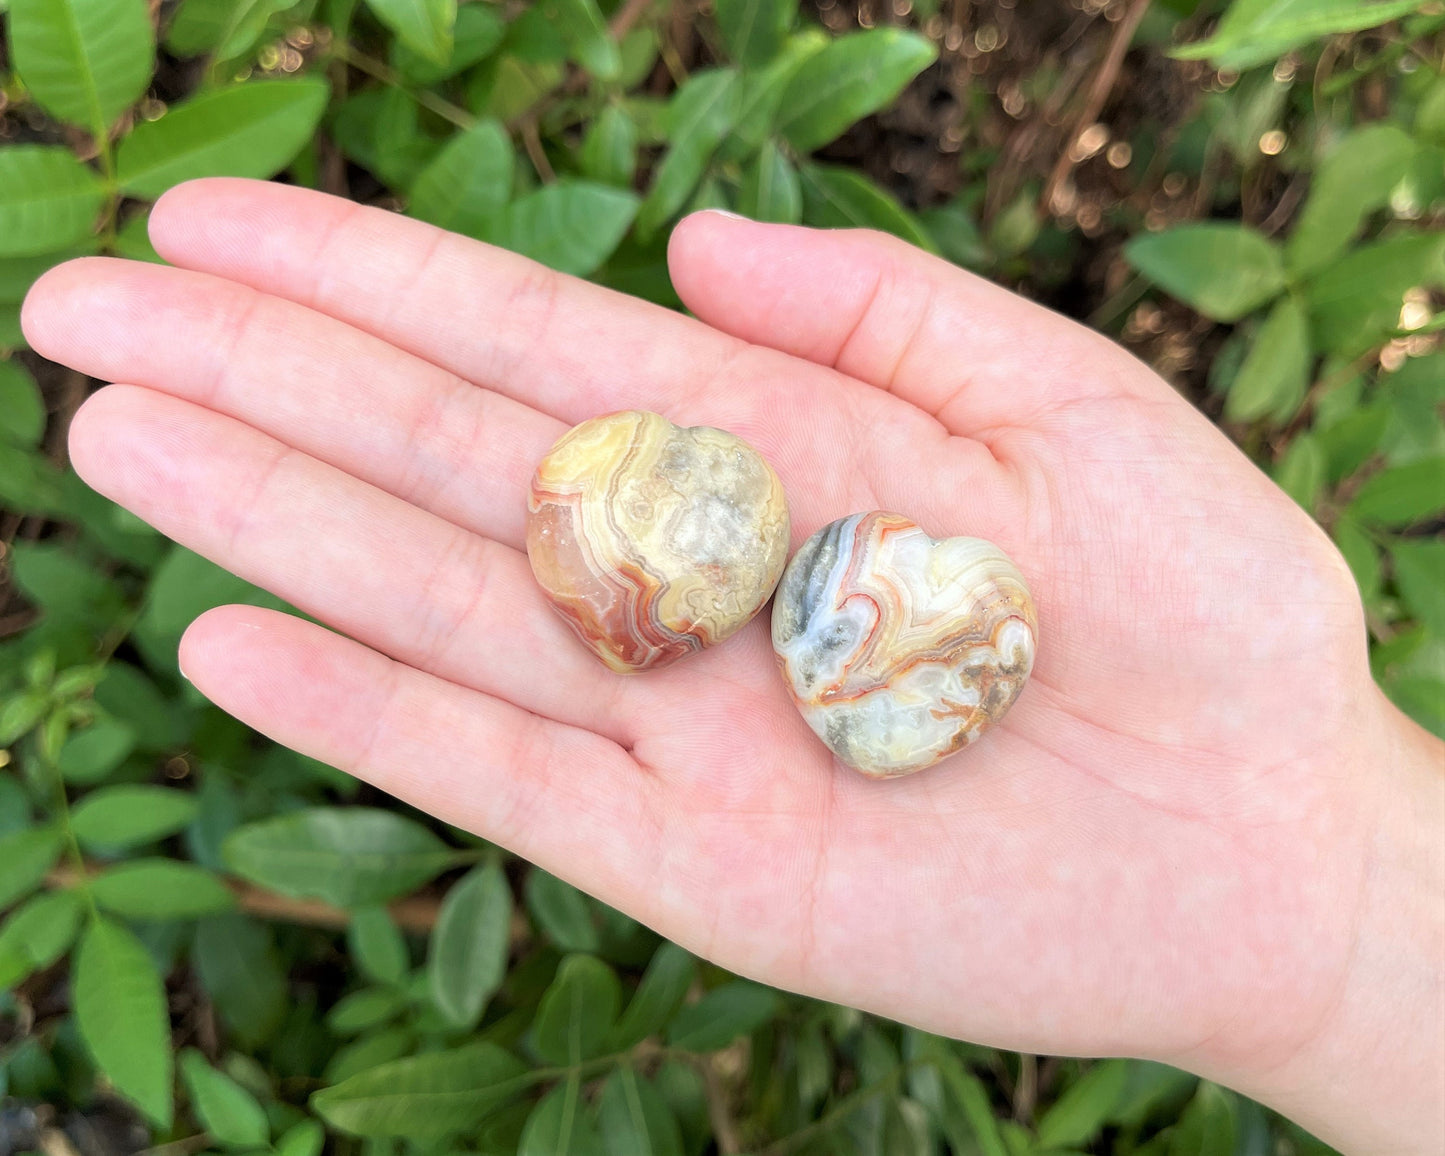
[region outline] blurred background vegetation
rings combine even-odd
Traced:
[[[217,173],[283,179],[395,209],[673,306],[663,257],[670,224],[690,209],[717,205],[768,220],[883,228],[1092,324],[1154,364],[1326,527],[1350,562],[1366,604],[1376,677],[1426,727],[1445,732],[1445,311],[1445,4],[1394,0],[77,0],[0,1],[0,741],[0,1153],[315,1154],[596,1153],[1120,1154],[1281,1156],[1327,1149],[1248,1100],[1158,1064],[1001,1054],[763,988],[711,968],[549,875],[253,734],[202,701],[177,675],[176,641],[194,615],[223,601],[274,601],[89,492],[66,467],[65,426],[93,384],[24,350],[18,306],[34,277],[67,256],[98,251],[154,261],[144,233],[149,202],[182,179]]]

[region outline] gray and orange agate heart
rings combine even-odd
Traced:
[[[810,537],[788,565],[775,599],[772,623],[773,644],[794,701],[811,727],[839,759],[870,777],[891,778],[922,769],[969,744],[1004,715],[1022,690],[1034,662],[1038,627],[1032,598],[1018,567],[994,544],[977,538],[932,539],[910,519],[875,510],[834,521]]]

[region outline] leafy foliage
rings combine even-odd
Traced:
[[[523,1152],[701,1156],[732,1127],[748,1150],[799,1153],[1324,1153],[1324,1148],[1238,1095],[1156,1063],[1059,1061],[992,1052],[769,990],[713,969],[556,877],[374,796],[345,774],[266,743],[198,699],[175,667],[176,642],[195,615],[228,601],[280,604],[87,491],[55,454],[68,394],[23,347],[18,311],[29,285],[58,262],[94,252],[157,260],[144,234],[148,205],[179,182],[202,175],[272,177],[334,189],[671,306],[665,238],[681,214],[710,205],[777,222],[876,229],[1046,296],[1088,263],[1109,267],[1110,294],[1091,319],[1150,355],[1151,318],[1207,353],[1214,367],[1196,399],[1333,535],[1362,589],[1377,677],[1402,709],[1445,734],[1445,425],[1445,322],[1445,80],[1439,68],[1443,16],[1412,0],[1172,0],[1152,6],[1130,51],[1195,83],[1174,124],[1142,126],[1088,163],[1113,184],[1096,222],[1064,209],[1084,172],[1045,188],[1046,169],[1010,183],[1021,142],[1004,131],[1023,106],[1047,110],[1028,130],[1072,116],[1082,99],[1049,59],[1007,84],[970,80],[953,116],[968,141],[938,196],[921,196],[870,137],[944,72],[981,73],[993,24],[954,41],[935,0],[879,27],[821,26],[793,0],[715,0],[710,12],[614,0],[165,0],[0,0],[6,23],[0,189],[0,800],[0,1095],[82,1109],[118,1096],[162,1145],[205,1133],[210,1150],[318,1156],[324,1144],[375,1156]]]

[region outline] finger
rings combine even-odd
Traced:
[[[214,703],[270,738],[356,775],[416,806],[496,842],[557,873],[574,878],[585,870],[588,888],[613,903],[637,904],[640,880],[655,879],[659,849],[656,814],[660,781],[638,767],[619,746],[595,734],[538,717],[512,704],[423,673],[311,623],[255,607],[229,606],[208,612],[192,624],[181,641],[180,660],[187,677]]]
[[[626,681],[601,670],[544,602],[524,555],[417,509],[232,419],[140,387],[111,386],[86,401],[71,425],[70,444],[74,467],[92,487],[132,510],[172,538],[362,642],[417,668],[506,699],[528,710],[626,741]]]
[[[331,315],[468,380],[522,400],[570,424],[615,408],[646,408],[665,412],[710,374],[726,369],[745,346],[679,313],[553,271],[524,257],[394,214],[303,189],[260,182],[223,179],[194,182],[169,191],[151,212],[150,233],[159,251],[173,264],[222,276]]]
[[[748,345],[665,309],[549,271],[523,258],[407,219],[308,191],[260,182],[211,179],[181,186],[164,197],[150,218],[153,235],[167,259],[320,309],[463,377],[530,404],[570,424],[618,408],[651,408],[682,424],[706,424],[728,429],[755,446],[780,473],[789,490],[799,540],[823,523],[861,508],[919,504],[917,495],[897,493],[899,460],[932,462],[947,432],[911,406],[890,401],[851,379],[770,350]],[[967,459],[969,489],[1002,494],[1008,486],[981,445],[950,455]]]
[[[712,211],[686,217],[672,233],[668,258],[674,284],[688,307],[710,325],[744,339],[834,368],[911,402],[956,432],[977,435],[1021,424],[1051,409],[1082,398],[1112,396],[1131,389],[1155,389],[1153,375],[1111,343],[1071,321],[886,234],[867,231],[826,231],[748,221]]]
[[[135,262],[90,258],[62,264],[42,277],[27,298],[24,317],[27,336],[36,351],[99,379],[147,386],[233,416],[291,446],[464,527],[518,548],[523,544],[526,488],[534,466],[565,428],[562,423],[504,396],[474,386],[455,375],[323,314],[218,277]]]

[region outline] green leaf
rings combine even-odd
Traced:
[[[54,891],[35,896],[12,913],[0,926],[0,991],[11,989],[35,971],[51,966],[70,946],[79,928],[83,907],[79,894],[73,891]]]
[[[0,838],[0,908],[6,907],[36,889],[59,857],[63,844],[61,833],[55,826],[39,826],[25,829]]]
[[[21,324],[19,305],[0,303],[0,357],[10,352],[28,348]],[[12,479],[0,480],[1,486]],[[3,497],[3,490],[0,490],[0,497]]]
[[[23,365],[14,361],[0,361],[0,438],[21,446],[31,447],[38,444],[44,432],[46,415],[43,399],[33,378]]]
[[[937,58],[937,47],[925,37],[902,29],[886,27],[844,35],[832,41],[827,47],[804,62],[793,77],[784,94],[776,130],[800,152],[808,153],[832,141],[857,121],[891,104],[909,83]]]
[[[745,70],[740,77],[741,90],[735,122],[730,133],[717,152],[721,160],[737,162],[747,159],[772,135],[783,96],[794,76],[806,61],[824,49],[831,41],[821,29],[809,28],[788,38],[779,56],[761,70]]]
[[[132,1101],[162,1130],[169,1130],[173,1115],[170,1028],[163,981],[143,944],[127,929],[103,917],[97,917],[83,934],[73,966],[72,1005],[79,1032],[96,1063],[117,1091]]]
[[[1232,1102],[1226,1093],[1218,1086],[1202,1081],[1195,1096],[1172,1131],[1167,1156],[1234,1156],[1236,1139],[1236,1119]]]
[[[366,0],[369,6],[382,22],[392,29],[408,47],[422,56],[440,65],[446,64],[452,52],[454,27],[457,17],[458,0]]]
[[[186,919],[228,910],[234,906],[234,897],[222,881],[206,869],[184,861],[162,858],[150,858],[122,862],[91,880],[90,888],[96,903],[102,908],[125,917],[143,919]]]
[[[683,1156],[683,1144],[680,1129],[671,1108],[652,1084],[626,1064],[613,1072],[603,1085],[598,1102],[598,1116],[603,1145],[608,1156]]]
[[[30,731],[43,719],[50,709],[51,703],[49,694],[42,690],[25,691],[5,701],[0,707],[0,746],[6,746]]]
[[[30,800],[25,789],[12,774],[0,772],[0,838],[31,827],[33,821],[33,815]]]
[[[265,1111],[251,1093],[226,1075],[212,1068],[194,1047],[181,1051],[179,1067],[197,1120],[216,1143],[229,1148],[255,1148],[267,1145],[270,1138],[270,1128]]]
[[[482,229],[481,239],[524,255],[561,272],[584,277],[597,269],[621,242],[637,210],[637,197],[631,192],[564,178],[510,203]]]
[[[511,140],[503,126],[495,120],[482,119],[467,131],[458,133],[418,175],[411,192],[408,214],[442,228],[475,236],[482,234],[489,219],[506,204],[511,194],[514,171],[514,154]]]
[[[770,62],[780,51],[787,33],[796,18],[798,6],[797,0],[716,0],[714,7],[715,17],[733,61],[749,67],[760,67]]]
[[[207,92],[175,105],[157,121],[140,123],[121,143],[117,156],[117,175],[120,186],[131,195],[153,198],[185,180],[214,176],[269,178],[281,170],[312,136],[325,109],[330,91],[324,79],[308,78],[255,81]]]
[[[343,101],[331,121],[329,133],[345,155],[373,173],[392,189],[408,189],[423,169],[440,149],[442,143],[421,128],[419,108],[415,101],[399,88],[365,89]]]
[[[588,1115],[579,1080],[574,1077],[559,1084],[540,1100],[527,1119],[517,1151],[519,1156],[602,1156],[602,1143]],[[642,1156],[641,1151],[636,1149],[636,1156]]]
[[[532,1029],[534,1050],[541,1058],[556,1065],[574,1065],[602,1053],[604,1042],[617,1017],[620,1000],[620,984],[613,970],[597,958],[587,955],[569,955],[561,962],[554,980],[542,997]]]
[[[1209,318],[1223,322],[1233,322],[1273,298],[1284,285],[1284,272],[1278,247],[1258,233],[1240,225],[1207,222],[1182,225],[1162,232],[1136,237],[1125,246],[1125,256],[1140,272]]]
[[[0,150],[0,257],[30,257],[81,243],[91,233],[106,195],[104,186],[91,169],[81,163],[63,146],[8,144]]]
[[[185,57],[211,52],[216,63],[231,60],[249,51],[263,35],[273,15],[295,6],[297,0],[184,0],[172,21],[165,38],[166,48],[174,54]]]
[[[1380,343],[1397,326],[1405,292],[1417,286],[1445,287],[1445,232],[1407,233],[1357,248],[1317,275],[1306,289],[1316,347],[1350,357]]]
[[[1379,596],[1382,578],[1380,554],[1371,537],[1352,518],[1341,516],[1333,527],[1334,540],[1355,578],[1363,602],[1368,605]]]
[[[543,10],[562,36],[571,58],[599,80],[614,81],[621,75],[622,63],[619,47],[609,34],[606,22],[595,0],[543,0]]]
[[[58,542],[17,542],[10,548],[14,581],[32,602],[60,621],[71,621],[98,630],[106,629],[124,612],[125,604],[118,587],[89,564],[75,551]]]
[[[251,1049],[268,1040],[279,1025],[287,1007],[286,978],[273,948],[271,934],[267,926],[235,912],[202,919],[197,925],[193,959],[202,984],[237,1043]]]
[[[637,161],[638,137],[635,121],[622,104],[609,104],[601,111],[588,129],[583,141],[579,155],[579,162],[584,175],[603,184],[629,188],[635,177]]]
[[[1431,85],[1417,107],[1414,127],[1416,135],[1423,140],[1437,144],[1445,144],[1445,76],[1439,76]]]
[[[184,631],[199,615],[216,606],[240,602],[285,610],[283,602],[200,556],[176,545],[153,573],[147,590],[145,606],[131,637],[153,669],[179,674],[175,661],[177,646]]]
[[[458,8],[455,24],[452,49],[445,63],[438,63],[416,52],[400,39],[393,41],[392,61],[400,72],[415,84],[425,87],[430,87],[465,71],[491,55],[502,43],[507,27],[494,6],[484,3],[467,3]]]
[[[1317,415],[1315,434],[1327,458],[1329,482],[1336,484],[1356,471],[1375,453],[1390,424],[1392,407],[1387,402],[1381,401],[1351,409],[1342,417],[1325,426]]]
[[[185,740],[186,724],[182,710],[162,693],[139,669],[127,663],[113,659],[107,663],[94,691],[94,702],[114,718],[123,718],[136,734],[139,748],[146,751],[168,751]]]
[[[971,1132],[982,1156],[1010,1156],[1010,1152],[988,1098],[988,1093],[981,1081],[964,1067],[954,1055],[944,1054],[936,1059],[949,1094]]]
[[[486,1005],[506,976],[512,908],[512,892],[499,865],[476,867],[448,891],[431,937],[428,958],[428,975],[432,1000],[445,1017],[459,1028],[472,1029],[477,1024]]]
[[[1402,675],[1390,678],[1385,685],[1386,692],[1393,702],[1418,723],[1439,737],[1445,737],[1445,680],[1424,675]]]
[[[738,73],[730,68],[695,72],[677,91],[670,102],[668,114],[668,138],[670,147],[655,171],[652,184],[637,214],[637,232],[644,239],[673,217],[684,205],[702,178],[714,153],[733,125],[738,114],[741,89]]]
[[[1275,60],[1290,50],[1322,37],[1370,28],[1418,10],[1421,0],[1235,0],[1210,38],[1172,51],[1180,59],[1210,59],[1217,67],[1242,70]]]
[[[1398,540],[1389,547],[1397,585],[1414,616],[1424,623],[1440,638],[1445,638],[1445,540],[1438,538],[1412,540]]]
[[[962,197],[956,197],[946,205],[935,207],[920,214],[921,223],[933,239],[939,252],[954,263],[970,269],[982,269],[989,261],[989,253],[972,211]]]
[[[1251,344],[1249,353],[1230,387],[1225,406],[1225,417],[1237,421],[1252,421],[1270,415],[1283,419],[1293,413],[1305,396],[1312,359],[1310,350],[1308,318],[1302,305],[1293,296],[1285,295],[1278,299]]]
[[[509,123],[528,112],[561,84],[565,74],[564,66],[559,62],[548,61],[534,62],[508,54],[502,56],[487,67],[478,71],[477,86],[486,81],[484,98],[471,104],[479,111]]]
[[[1312,513],[1325,481],[1325,457],[1318,440],[1312,433],[1306,432],[1294,437],[1273,472],[1274,481],[1305,510]]]
[[[482,1043],[460,1049],[407,1058],[375,1067],[312,1096],[311,1107],[332,1127],[351,1134],[372,1137],[400,1136],[415,1141],[439,1138],[475,1127],[488,1113],[513,1101],[517,1094],[534,1079],[521,1062],[494,1044]]]
[[[406,1007],[406,994],[393,987],[365,988],[345,996],[331,1009],[326,1018],[327,1027],[337,1035],[354,1035],[388,1022]]]
[[[1309,197],[1287,243],[1286,259],[1292,275],[1305,278],[1336,260],[1354,237],[1367,213],[1387,204],[1392,190],[1408,172],[1417,148],[1411,137],[1393,124],[1381,123],[1359,128],[1343,136],[1313,176]]]
[[[748,981],[736,980],[709,991],[697,1002],[683,1008],[669,1026],[667,1039],[670,1045],[684,1050],[702,1052],[719,1050],[729,1045],[739,1036],[752,1033],[775,1016],[780,1006],[778,994],[771,990]]]
[[[594,953],[600,948],[600,940],[588,898],[574,887],[537,867],[531,867],[524,885],[525,902],[535,926],[564,952]]]
[[[385,907],[377,905],[361,907],[353,911],[347,930],[348,947],[352,957],[361,973],[374,981],[384,984],[399,984],[405,979],[410,967],[410,957],[404,937]]]
[[[1152,1113],[1173,1102],[1182,1103],[1194,1089],[1198,1078],[1177,1068],[1155,1062],[1132,1060],[1126,1061],[1128,1068],[1127,1080],[1110,1117],[1110,1122],[1127,1127],[1141,1127]]]
[[[798,172],[773,140],[766,141],[758,154],[744,169],[738,200],[738,212],[755,220],[795,224],[802,219],[802,189]]]
[[[324,1127],[316,1120],[306,1119],[290,1127],[276,1142],[274,1146],[275,1156],[321,1156],[325,1139]]]
[[[1038,1142],[1046,1148],[1056,1147],[1085,1146],[1093,1141],[1113,1115],[1129,1079],[1129,1062],[1124,1060],[1101,1060],[1091,1065],[1038,1120]]]
[[[610,1035],[608,1042],[609,1050],[623,1051],[662,1031],[681,1005],[696,976],[696,967],[693,957],[679,946],[666,941],[658,947],[625,1011]]]
[[[154,33],[145,0],[12,0],[9,28],[11,61],[38,104],[57,118],[95,133],[103,132],[144,94],[153,73],[155,53]]]
[[[225,861],[238,874],[256,884],[295,898],[316,898],[344,907],[383,902],[412,891],[453,864],[457,855],[427,829],[399,814],[379,809],[318,807],[297,811],[243,826],[228,838],[224,846]]]
[[[366,1033],[355,1041],[337,1050],[328,1062],[323,1077],[327,1083],[340,1083],[352,1076],[398,1059],[414,1050],[415,1036],[413,1031],[405,1027],[390,1027]]]
[[[804,222],[816,227],[831,228],[872,228],[891,233],[925,250],[935,251],[935,245],[918,222],[898,201],[863,174],[847,168],[806,162],[799,171],[804,203]]]
[[[192,793],[146,785],[119,785],[90,793],[74,808],[71,819],[72,831],[83,846],[92,851],[122,849],[150,842],[179,831],[191,822],[197,811],[197,801]]]
[[[135,747],[136,735],[131,727],[116,719],[101,717],[85,729],[73,734],[65,741],[56,758],[56,764],[66,781],[78,785],[89,785],[102,781],[120,766]]]
[[[1445,507],[1445,457],[1432,457],[1389,468],[1369,477],[1361,486],[1347,510],[1348,514],[1362,523],[1391,527],[1403,527],[1438,516]]]

